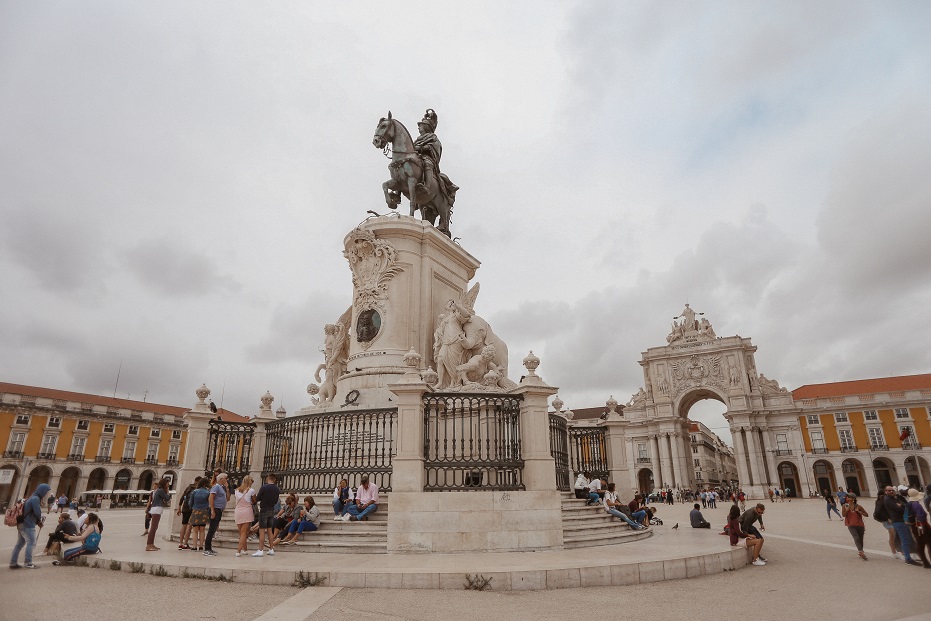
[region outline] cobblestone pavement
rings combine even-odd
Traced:
[[[640,615],[696,620],[751,616],[757,621],[769,619],[834,619],[893,620],[919,616],[931,620],[931,569],[913,568],[891,558],[884,528],[871,520],[867,520],[866,546],[870,561],[858,559],[849,534],[839,519],[828,521],[822,501],[798,501],[764,505],[767,542],[763,553],[769,565],[685,580],[627,586],[516,592],[344,589],[318,607],[293,607],[274,618],[288,620],[440,619],[477,621],[503,618],[544,620],[569,619],[585,613],[608,619]],[[254,619],[299,592],[295,588],[239,584],[228,584],[75,568],[52,567],[46,557],[39,557],[40,570],[8,570],[0,564],[0,620],[45,620],[61,611],[79,618],[121,621],[158,618],[243,620]],[[693,533],[688,526],[688,504],[659,508],[666,525],[657,528],[657,537],[678,538],[686,551]],[[109,532],[141,531],[141,513],[123,510],[103,513]],[[8,556],[15,540],[15,529],[5,528],[0,533],[0,552]],[[719,528],[728,508],[722,504],[718,510],[705,510],[705,517]],[[346,562],[365,562],[364,555]]]

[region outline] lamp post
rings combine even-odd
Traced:
[[[808,490],[808,495],[809,499],[812,496],[810,482],[807,467],[805,460],[805,454],[801,445],[799,447],[800,455],[802,462],[803,470],[805,474],[806,480],[806,486]]]

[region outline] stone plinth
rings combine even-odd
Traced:
[[[429,493],[391,492],[391,512],[388,524],[388,551],[412,553],[501,552],[543,550],[563,547],[561,499],[558,491],[547,491],[433,492]]]

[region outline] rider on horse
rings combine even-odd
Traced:
[[[438,117],[433,109],[427,109],[423,118],[418,124],[419,136],[414,142],[414,150],[421,155],[423,162],[424,177],[422,182],[423,190],[430,185],[431,177],[436,180],[439,190],[451,204],[454,200],[456,191],[460,188],[450,181],[448,177],[440,172],[439,165],[442,154],[442,145],[435,133],[438,122]]]

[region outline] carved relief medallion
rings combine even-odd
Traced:
[[[397,264],[397,251],[389,241],[379,239],[369,230],[357,228],[350,233],[346,243],[344,254],[350,265],[355,294],[353,302],[354,311],[357,315],[356,330],[356,337],[365,350],[379,334],[381,325],[385,321],[388,281],[404,269]]]
[[[681,359],[672,363],[674,394],[677,395],[689,388],[700,386],[721,386],[725,383],[720,356],[702,356],[694,355],[686,359]]]

